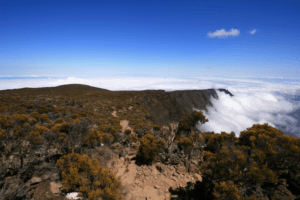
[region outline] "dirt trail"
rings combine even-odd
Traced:
[[[130,200],[134,199],[139,200],[151,199],[156,200],[160,200],[171,199],[171,194],[169,191],[170,187],[174,189],[179,187],[183,187],[187,186],[187,182],[191,182],[202,181],[201,175],[197,174],[191,174],[187,172],[183,166],[174,166],[159,164],[148,166],[139,166],[135,164],[135,161],[125,162],[126,158],[125,160],[122,156],[111,169],[115,173],[117,178],[121,181],[123,186],[125,195],[123,200]]]

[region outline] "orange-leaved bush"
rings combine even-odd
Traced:
[[[38,144],[42,142],[43,141],[43,137],[41,136],[44,132],[49,130],[48,128],[44,126],[40,126],[36,125],[34,128],[34,130],[33,130],[28,134],[28,138],[30,138],[34,144]]]
[[[116,179],[115,174],[104,167],[100,166],[96,158],[91,160],[88,155],[82,155],[75,153],[71,153],[73,154],[66,155],[62,157],[57,161],[56,166],[59,166],[61,172],[63,187],[64,190],[69,191],[76,191],[80,192],[82,196],[91,200],[105,199],[110,200],[121,200],[122,196],[119,195],[121,183],[120,181]]]
[[[2,129],[0,129],[0,140],[4,139],[5,137],[5,133],[6,131]]]
[[[8,128],[12,127],[13,124],[12,117],[8,115],[0,115],[0,125],[2,129],[4,128]]]
[[[137,157],[136,158],[138,163],[143,164],[151,164],[154,160],[159,151],[159,149],[163,147],[165,145],[165,141],[161,139],[157,140],[156,140],[154,136],[150,134],[146,134],[141,140],[140,138],[140,143],[141,143],[138,149]]]
[[[49,122],[50,121],[47,115],[48,114],[42,114],[40,117],[40,119],[42,123],[47,122]]]
[[[206,119],[202,111],[192,111],[191,113],[187,113],[182,116],[179,123],[178,128],[177,134],[181,134],[179,133],[184,132],[190,133],[191,131],[197,124],[199,121],[201,124],[205,124],[203,123],[208,122],[208,119]]]
[[[13,113],[13,117],[14,119],[22,124],[26,122],[27,122],[28,118],[29,117],[25,114],[19,114],[15,113],[14,115]]]
[[[92,129],[84,139],[84,141],[83,143],[88,145],[97,146],[101,144],[99,143],[111,143],[114,139],[115,138],[111,135],[107,133],[102,133],[99,131],[95,129]]]
[[[235,184],[231,181],[223,181],[221,182],[216,184],[213,194],[216,200],[223,200],[227,199],[242,200],[243,198]]]

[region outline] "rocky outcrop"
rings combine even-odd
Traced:
[[[49,199],[59,199],[60,194],[56,191],[56,196],[52,198],[53,193],[50,190],[50,182],[60,182],[59,168],[55,167],[56,160],[62,156],[62,147],[56,146],[50,146],[48,149],[46,145],[33,146],[26,140],[13,140],[7,144],[2,143],[1,146],[3,150],[1,153],[0,166],[0,200],[32,199],[34,195],[40,186],[45,184],[45,182],[50,181],[48,190],[47,188]],[[36,200],[41,199],[48,199],[41,194],[40,198],[35,198]]]
[[[186,90],[178,91],[166,92],[162,90],[154,91],[144,91],[140,94],[135,97],[136,103],[144,107],[144,108],[150,116],[152,121],[155,123],[160,123],[166,125],[168,125],[173,122],[178,122],[183,114],[193,112],[193,109],[203,110],[207,111],[207,107],[212,105],[211,98],[218,98],[217,92],[213,89],[208,89],[206,90]],[[229,95],[233,96],[228,90],[224,89],[219,89],[219,91],[224,92]]]

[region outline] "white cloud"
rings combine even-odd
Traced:
[[[246,130],[246,128],[250,127],[254,124],[260,124],[267,123],[272,126],[281,125],[289,128],[284,129],[297,135],[300,127],[297,126],[297,119],[290,116],[288,114],[300,108],[300,102],[295,104],[281,97],[269,92],[253,92],[250,90],[242,92],[236,92],[233,97],[231,97],[222,92],[216,91],[220,99],[212,99],[213,107],[208,108],[208,112],[202,111],[209,121],[198,128],[203,131],[213,131],[218,134],[222,131],[229,132],[234,131],[237,136],[239,136],[241,131]]]
[[[257,32],[256,29],[252,29],[254,30],[250,31],[250,35],[251,33],[252,35],[256,33]]]
[[[229,36],[238,36],[240,33],[240,31],[236,29],[233,29],[233,28],[229,31],[227,33],[225,29],[217,30],[214,32],[213,33],[209,32],[208,35],[208,36],[212,38],[214,37],[225,38]]]

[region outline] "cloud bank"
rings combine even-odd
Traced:
[[[210,32],[208,33],[208,37],[212,38],[216,37],[221,38],[227,38],[229,36],[238,36],[240,33],[240,31],[236,29],[233,29],[233,28],[229,31],[224,30],[226,29],[216,30],[216,31],[212,33]]]
[[[300,136],[300,129],[297,125],[298,120],[290,115],[289,114],[296,110],[300,110],[300,102],[297,103],[289,101],[281,95],[277,95],[270,92],[261,92],[248,90],[243,92],[236,92],[233,97],[231,97],[222,92],[216,91],[220,99],[212,99],[213,107],[209,107],[207,112],[203,111],[204,115],[208,118],[209,122],[197,127],[203,131],[213,131],[216,133],[223,131],[229,133],[233,130],[238,137],[241,131],[246,130],[246,128],[250,127],[254,124],[260,124],[267,123],[272,126],[278,128],[277,126],[283,127],[283,131],[291,132],[295,135]]]

